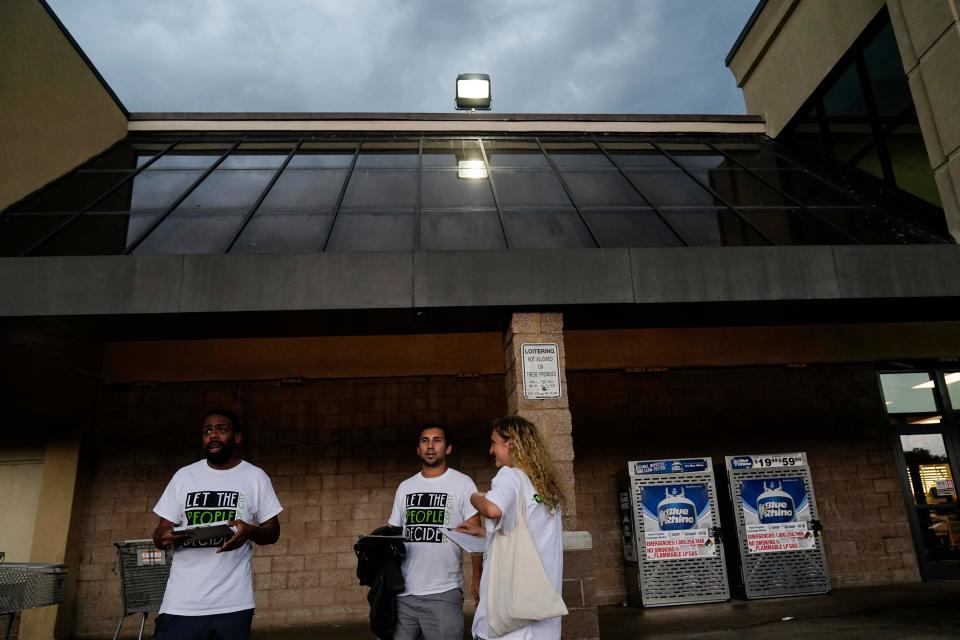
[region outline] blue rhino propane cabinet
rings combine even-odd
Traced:
[[[741,577],[747,598],[759,598],[826,593],[830,591],[830,581],[810,470],[805,452],[781,454],[756,454],[725,457],[729,491],[738,535]]]
[[[619,481],[621,525],[628,599],[631,605],[647,607],[722,601],[730,597],[723,546],[720,542],[719,519],[717,515],[717,498],[711,457],[629,462]]]

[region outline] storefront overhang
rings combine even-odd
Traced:
[[[191,255],[0,258],[0,315],[5,318],[385,310],[421,310],[559,307],[574,310],[608,305],[645,306],[704,303],[795,302],[834,302],[880,300],[949,300],[960,295],[960,282],[953,276],[960,267],[960,248],[950,245],[927,246],[764,247],[526,250],[454,252],[371,252],[276,255]]]

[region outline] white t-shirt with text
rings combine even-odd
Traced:
[[[229,470],[217,470],[210,467],[205,459],[177,470],[153,510],[157,515],[179,526],[238,519],[251,524],[261,524],[283,511],[269,478],[260,468],[244,461]],[[226,542],[226,537],[195,543],[188,542],[176,549],[160,613],[188,616],[211,615],[255,608],[252,582],[252,542],[248,541],[239,549],[217,554],[216,550]]]
[[[389,524],[393,526],[403,526],[406,539],[406,555],[402,567],[406,589],[399,596],[436,594],[463,587],[463,578],[460,548],[440,532],[440,527],[453,528],[478,512],[470,503],[470,496],[477,491],[475,483],[467,475],[448,468],[442,475],[429,479],[419,473],[402,482],[397,489]]]
[[[493,479],[491,489],[484,495],[502,511],[501,518],[485,520],[488,550],[496,530],[511,531],[516,525],[519,507],[518,497],[522,496],[525,503],[529,531],[539,553],[546,575],[558,592],[562,589],[563,560],[562,521],[559,507],[552,514],[547,506],[538,501],[539,497],[528,476],[519,468],[501,467]],[[497,640],[559,640],[561,632],[561,617],[557,617],[535,622],[497,638]],[[480,588],[480,598],[473,621],[472,632],[474,637],[489,638],[486,617],[486,594],[489,575],[487,563],[490,556],[485,555]]]

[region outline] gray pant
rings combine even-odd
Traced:
[[[397,621],[392,640],[462,640],[464,627],[463,604],[463,595],[461,589],[453,589],[442,593],[419,596],[410,595],[397,598]]]

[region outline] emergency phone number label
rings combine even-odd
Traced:
[[[521,345],[521,353],[524,388],[524,396],[528,399],[548,399],[561,397],[561,388],[559,364],[559,350],[557,344],[545,343],[527,343]]]
[[[802,453],[790,453],[788,454],[773,454],[741,456],[734,456],[730,458],[730,468],[735,469],[778,468],[798,467],[806,464]]]

